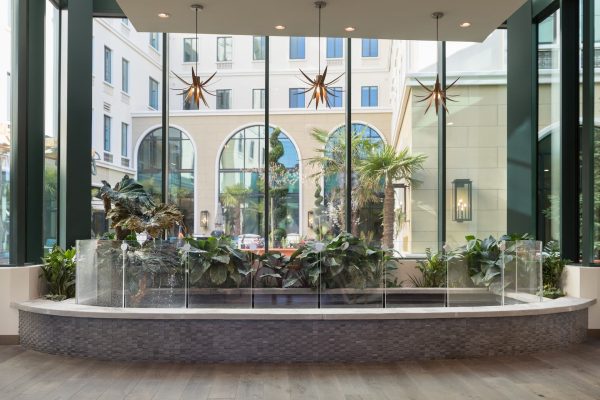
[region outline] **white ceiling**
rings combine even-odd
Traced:
[[[442,11],[445,15],[440,21],[440,39],[451,41],[482,41],[527,0],[329,0],[322,12],[322,37],[340,37],[344,36],[389,39],[435,40],[435,22],[431,16],[434,11]],[[190,4],[197,3],[204,5],[204,11],[199,14],[199,32],[209,34],[229,34],[252,35],[317,36],[317,11],[312,0],[116,0],[138,31],[149,32],[168,32],[187,33],[194,32],[195,26],[194,11],[190,9]],[[157,17],[160,12],[170,13],[170,18],[164,19]],[[470,28],[460,28],[459,24],[466,21],[472,23]],[[343,29],[351,25],[357,29],[350,34]],[[287,28],[282,31],[274,29],[274,25],[283,25]]]

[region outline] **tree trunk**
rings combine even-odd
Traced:
[[[241,208],[238,206],[234,208],[234,234],[236,235],[240,235],[241,233]]]
[[[386,184],[384,194],[383,219],[383,244],[386,248],[391,249],[393,248],[394,226],[394,193],[393,182],[391,177],[386,177]]]

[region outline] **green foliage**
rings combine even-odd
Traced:
[[[432,253],[431,248],[426,248],[426,260],[420,260],[417,264],[417,268],[421,273],[421,277],[417,276],[408,276],[411,282],[413,287],[423,287],[427,288],[446,287],[446,280],[447,262],[453,255],[449,256],[441,252]]]
[[[490,235],[488,238],[478,239],[472,235],[466,236],[467,244],[456,251],[454,256],[464,259],[467,265],[469,274],[474,285],[487,287],[493,290],[497,290],[502,289],[501,276],[503,265],[511,262],[514,257],[501,251],[501,245],[518,240],[531,240],[530,234],[509,234],[497,239]],[[510,283],[505,281],[504,285],[506,286]]]
[[[269,161],[270,192],[269,190],[271,206],[271,226],[274,228],[272,232],[272,241],[276,247],[280,247],[282,239],[287,236],[287,232],[286,228],[288,223],[287,218],[288,214],[287,203],[287,198],[289,190],[289,186],[287,178],[288,170],[284,164],[279,161],[284,154],[285,150],[283,145],[279,138],[281,131],[280,129],[274,129],[269,138],[270,148],[268,157]]]
[[[74,297],[75,295],[76,259],[75,261],[76,252],[75,249],[64,250],[58,246],[54,246],[52,249],[43,259],[40,276],[44,278],[49,293],[45,297],[52,300],[59,301]]]
[[[113,189],[107,182],[103,181],[104,186],[100,190],[99,196],[103,199],[107,215],[107,219],[111,220],[111,227],[115,229],[117,240],[123,240],[132,232],[142,233],[147,232],[152,238],[159,238],[164,231],[183,224],[183,214],[174,204],[162,204],[156,205],[149,194],[145,191],[143,186],[126,175]]]
[[[298,261],[291,262],[291,258],[284,255],[278,252],[269,252],[260,257],[260,266],[257,272],[258,282],[260,287],[277,288],[310,288],[309,279],[307,274],[307,270],[303,269]]]
[[[311,243],[300,248],[291,256],[290,261],[297,261],[308,277],[310,287],[318,287],[320,281],[321,289],[340,288],[353,288],[358,289],[379,287],[383,280],[384,271],[389,272],[393,263],[388,253],[383,250],[372,248],[356,237],[348,233],[341,233],[321,249],[321,244]]]
[[[561,257],[560,248],[557,242],[551,241],[545,245],[543,255],[544,259],[543,266],[544,297],[555,298],[564,296],[564,294],[560,287],[561,287],[561,279],[564,268],[570,261]]]
[[[189,279],[190,285],[196,285],[200,287],[213,288],[233,288],[240,287],[246,278],[249,278],[251,271],[251,256],[249,253],[233,248],[230,238],[223,237],[219,238],[211,237],[204,240],[196,240],[192,238],[185,238],[186,242],[190,244],[192,250],[188,253],[189,269]]]

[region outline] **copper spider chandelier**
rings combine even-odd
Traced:
[[[329,87],[338,81],[344,74],[342,73],[336,78],[326,83],[327,69],[327,65],[321,75],[321,9],[326,6],[326,1],[316,1],[314,4],[318,11],[318,45],[319,49],[318,58],[318,73],[315,79],[311,79],[306,73],[299,69],[305,80],[301,79],[301,81],[310,87],[301,93],[302,94],[312,91],[312,96],[307,108],[315,101],[315,109],[318,109],[320,103],[325,104],[328,108],[332,108],[329,101],[329,96],[333,97],[337,97],[335,92]]]
[[[425,95],[415,95],[416,97],[423,98],[417,102],[427,102],[427,107],[425,111],[425,115],[427,113],[432,105],[435,105],[436,116],[439,110],[440,106],[448,113],[449,113],[446,103],[448,101],[457,102],[451,98],[454,97],[447,94],[447,91],[455,85],[460,78],[458,78],[451,84],[444,89],[437,74],[436,80],[432,89],[429,88],[422,83],[419,79],[415,78],[420,85],[428,93]],[[441,12],[434,12],[431,17],[436,19],[436,41],[439,41],[439,19],[445,15]]]
[[[207,89],[209,82],[213,79],[217,72],[215,71],[209,78],[204,81],[201,80],[199,75],[197,75],[198,69],[198,12],[203,10],[203,6],[199,4],[194,4],[189,7],[195,10],[195,15],[196,23],[195,30],[196,68],[192,67],[192,81],[191,84],[173,72],[173,74],[188,88],[182,89],[174,89],[182,92],[178,94],[184,96],[186,102],[193,100],[199,109],[200,101],[202,101],[206,107],[209,107],[204,94],[215,96],[215,93]]]

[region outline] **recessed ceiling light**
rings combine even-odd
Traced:
[[[349,26],[345,28],[345,31],[350,32],[354,32],[355,30],[355,28],[351,26]]]
[[[170,14],[163,12],[159,13],[158,12],[158,17],[163,18],[169,18],[170,16]]]
[[[285,28],[285,26],[281,25],[277,25],[276,24],[275,29],[280,30],[284,30]]]
[[[459,26],[462,28],[466,28],[471,26],[471,23],[469,22],[462,22]]]

